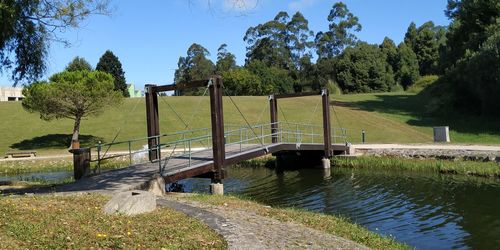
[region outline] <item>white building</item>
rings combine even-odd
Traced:
[[[22,87],[0,87],[0,101],[21,101],[24,97],[22,94]]]

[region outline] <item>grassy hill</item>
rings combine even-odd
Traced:
[[[481,119],[461,119],[451,120],[422,116],[425,109],[416,94],[400,93],[390,93],[386,94],[365,94],[332,96],[335,113],[332,111],[332,126],[348,128],[348,141],[357,142],[361,141],[361,129],[366,130],[368,143],[432,143],[432,126],[450,125],[452,142],[467,143],[500,144],[500,122]],[[40,120],[38,114],[25,112],[19,102],[1,102],[0,107],[0,154],[12,150],[36,150],[42,154],[67,153],[73,125],[72,120],[56,120],[48,122]],[[145,107],[144,98],[127,99],[121,107],[106,110],[101,116],[83,120],[81,127],[81,139],[84,145],[94,145],[97,141],[110,142],[118,133],[117,141],[146,137]],[[185,126],[177,116],[190,125],[189,129],[210,127],[209,97],[161,97],[159,101],[160,109],[160,127],[162,133],[183,130]],[[283,112],[279,112],[279,120],[284,121],[321,124],[321,99],[319,96],[280,100],[279,105]],[[266,96],[259,97],[233,97],[234,101],[250,123],[264,123],[269,121],[269,106]],[[245,124],[244,120],[228,98],[224,98],[224,117],[226,124]],[[175,114],[170,107],[174,108]]]

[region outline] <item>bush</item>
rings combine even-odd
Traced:
[[[406,90],[409,92],[416,93],[418,93],[428,86],[431,85],[436,82],[439,78],[437,75],[427,75],[422,77],[418,80]]]
[[[329,79],[327,85],[328,90],[331,95],[342,95],[342,91],[340,87],[339,87],[337,83],[332,80]]]

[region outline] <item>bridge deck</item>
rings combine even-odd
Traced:
[[[101,174],[81,179],[75,183],[59,186],[52,191],[66,192],[79,191],[85,191],[111,192],[140,189],[150,181],[153,177],[159,173],[159,167],[157,162],[139,164],[120,169],[107,171]],[[171,183],[180,180],[212,172],[214,167],[212,157],[212,150],[202,150],[192,153],[191,162],[189,166],[189,157],[181,156],[173,156],[165,168],[163,174],[166,183]],[[230,144],[226,145],[226,155],[225,166],[227,166],[238,163],[242,161],[274,153],[290,151],[322,151],[324,146],[321,144],[306,144],[278,143],[264,146],[257,144],[242,144],[240,149],[240,145]],[[344,152],[347,148],[345,145],[333,144],[333,148],[337,153]]]
[[[212,172],[214,168],[211,149],[191,153],[191,160],[187,155],[179,156],[172,156],[164,168],[162,175],[167,183],[175,182],[179,180],[196,176],[203,174]],[[324,151],[324,145],[308,143],[304,144],[280,143],[276,143],[274,144],[261,145],[259,144],[241,144],[226,145],[225,150],[226,151],[225,166],[236,164],[243,161],[273,153],[296,151]],[[332,149],[336,152],[346,152],[347,146],[338,144],[334,144]],[[158,163],[150,163],[146,165],[159,169]]]

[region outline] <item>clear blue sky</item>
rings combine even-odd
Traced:
[[[59,35],[71,41],[72,46],[68,48],[56,43],[52,43],[49,54],[47,77],[60,71],[76,56],[82,56],[95,67],[101,55],[108,49],[114,52],[122,63],[128,83],[133,83],[141,90],[146,83],[171,84],[179,56],[185,56],[187,48],[194,42],[201,44],[210,51],[212,61],[216,61],[217,48],[223,43],[228,44],[228,50],[236,55],[238,64],[243,64],[246,52],[243,37],[248,28],[270,20],[280,11],[288,11],[290,15],[299,10],[309,21],[310,29],[316,32],[327,30],[328,24],[326,18],[335,1],[319,0],[297,0],[293,1],[269,0],[148,0],[141,1],[128,0],[115,0],[111,3],[115,13],[110,17],[94,16],[87,20],[81,29],[68,31]],[[402,41],[409,23],[413,21],[418,25],[430,20],[437,25],[448,25],[449,20],[444,16],[447,0],[344,0],[351,12],[358,16],[363,28],[357,35],[359,39],[372,43],[380,43],[386,35],[397,43]],[[0,75],[0,85],[7,86],[12,84],[6,75]],[[230,1],[246,2],[243,8],[231,6]]]

